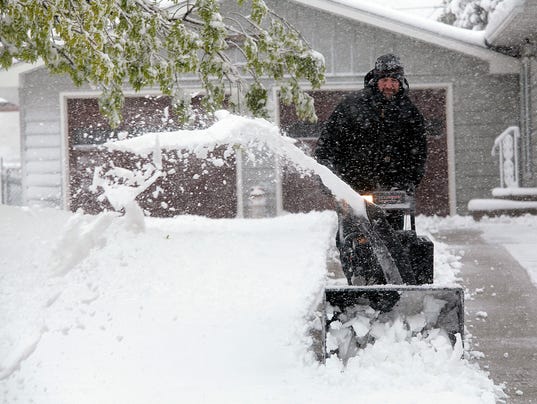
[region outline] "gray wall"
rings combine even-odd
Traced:
[[[490,196],[490,190],[499,185],[497,161],[490,154],[494,139],[508,126],[519,124],[519,86],[518,75],[489,75],[487,63],[472,57],[361,23],[348,20],[289,2],[279,0],[266,3],[300,30],[313,47],[324,55],[327,63],[327,86],[336,86],[340,88],[356,88],[361,87],[365,73],[370,70],[377,55],[389,52],[398,53],[405,65],[410,85],[451,84],[453,90],[451,104],[454,115],[453,120],[455,161],[455,181],[457,213],[466,213],[466,205],[470,199]],[[24,74],[21,83],[21,110],[24,169],[23,173],[24,203],[29,204],[37,202],[47,205],[58,206],[61,200],[62,163],[60,110],[59,93],[63,91],[76,91],[67,77],[50,76],[42,68]]]
[[[522,185],[529,187],[537,187],[537,122],[537,60],[532,57],[530,67],[530,79],[531,91],[532,89],[530,100],[531,128],[532,134],[530,140],[530,151],[531,149],[530,156],[532,172],[530,177],[526,179],[525,183]]]

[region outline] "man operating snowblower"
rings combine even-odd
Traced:
[[[408,96],[409,85],[398,57],[392,54],[386,54],[377,59],[374,68],[364,78],[364,89],[348,95],[336,108],[326,123],[317,144],[315,156],[318,161],[329,168],[356,191],[363,195],[375,191],[399,190],[413,195],[424,174],[427,154],[427,145],[423,117]],[[395,231],[403,228],[404,215],[400,212],[384,212],[375,205],[367,203],[368,227],[345,206],[340,206],[340,234],[338,241],[343,269],[350,284],[376,284],[395,283],[416,284],[416,279],[411,267],[407,250],[402,245]],[[383,243],[398,268],[400,278],[390,279],[390,275],[381,270],[382,258],[372,253],[372,247]],[[363,244],[360,269],[352,261],[355,251],[349,251],[345,238],[352,234],[354,244]]]

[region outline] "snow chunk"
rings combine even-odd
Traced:
[[[475,313],[476,317],[484,320],[485,319],[488,317],[488,313],[484,311],[479,311]]]

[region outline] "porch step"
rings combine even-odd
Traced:
[[[494,188],[492,191],[492,195],[494,198],[505,199],[516,201],[537,201],[537,188]]]
[[[485,216],[499,216],[503,215],[510,216],[521,216],[525,214],[537,215],[537,188],[496,188],[492,190],[493,198],[487,199],[472,199],[468,204],[468,211],[476,221]]]

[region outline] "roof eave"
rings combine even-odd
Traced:
[[[510,2],[505,5],[504,3],[500,3],[498,9],[493,13],[485,31],[485,40],[492,46],[505,46],[505,44],[497,42],[509,35],[509,31],[513,27],[513,23],[524,10],[525,3]],[[509,46],[517,46],[521,44],[517,43],[515,44],[509,44]],[[502,7],[509,7],[506,10],[502,10]]]
[[[489,71],[493,74],[510,74],[519,72],[519,63],[517,59],[494,51],[487,48],[484,39],[482,46],[467,42],[444,35],[391,18],[335,1],[331,0],[290,0],[297,3],[331,13],[346,18],[371,25],[419,40],[443,47],[448,49],[466,54],[483,60],[489,62]]]

